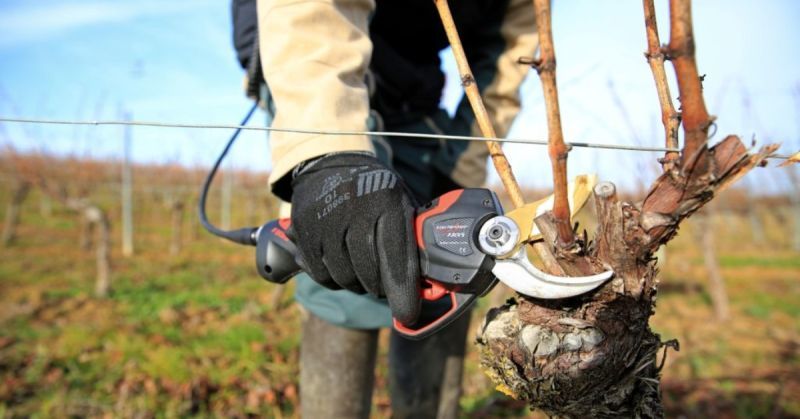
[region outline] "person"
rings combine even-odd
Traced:
[[[270,137],[273,169],[269,181],[272,192],[291,205],[293,233],[306,273],[297,276],[295,298],[308,313],[302,327],[300,366],[300,402],[303,417],[369,417],[379,328],[390,327],[392,315],[405,324],[413,324],[420,312],[418,255],[413,234],[413,219],[416,207],[452,189],[481,186],[485,181],[488,152],[482,142],[417,140],[352,134],[334,136],[273,132]],[[261,100],[270,111],[272,127],[361,132],[368,130],[461,135],[479,135],[468,100],[464,97],[451,116],[439,106],[446,77],[441,70],[440,52],[449,45],[433,2],[429,0],[317,0],[258,0],[255,20],[253,0],[233,0],[234,38],[241,66],[249,69],[248,95]],[[461,0],[453,3],[453,14],[476,81],[498,135],[505,136],[520,108],[519,87],[530,68],[517,63],[520,57],[532,57],[537,47],[533,10],[529,0]],[[393,417],[457,417],[469,315],[464,316],[438,333],[421,341],[410,341],[392,331],[389,353],[389,384]]]

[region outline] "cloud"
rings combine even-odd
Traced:
[[[142,17],[162,15],[191,11],[201,6],[197,2],[181,1],[159,2],[154,1],[132,2],[70,2],[27,2],[12,6],[0,7],[0,47],[18,46],[28,43],[51,39],[73,30],[90,26],[116,24],[131,21]]]

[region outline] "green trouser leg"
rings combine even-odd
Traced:
[[[325,418],[369,418],[371,404],[378,334],[378,329],[368,330],[348,329],[331,324],[310,313],[302,325],[302,341],[300,349],[300,401],[302,418],[312,419]]]
[[[302,417],[310,419],[323,418],[369,418],[374,378],[375,357],[377,346],[378,330],[362,330],[345,328],[331,324],[310,313],[303,324],[300,358],[300,396]],[[422,341],[408,340],[392,332],[389,357],[390,375],[389,380],[393,418],[426,418],[453,419],[458,417],[465,346],[470,317],[468,313],[440,332]]]
[[[390,387],[392,411],[394,419],[421,418],[454,419],[458,417],[466,339],[470,321],[470,314],[466,313],[445,329],[421,341],[414,341],[403,338],[392,330],[389,359],[390,365]]]

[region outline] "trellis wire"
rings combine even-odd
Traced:
[[[378,136],[417,139],[483,141],[495,141],[519,144],[546,145],[548,141],[525,138],[490,138],[470,136],[430,134],[398,132],[304,129],[288,128],[262,127],[228,124],[171,123],[156,121],[93,120],[38,119],[30,118],[14,118],[0,117],[0,122],[63,125],[121,126],[133,126],[171,128],[202,129],[239,129],[243,130],[336,136],[353,135]],[[659,152],[680,151],[680,149],[661,147],[652,147],[575,141],[566,143],[569,147],[590,148],[626,151]],[[788,159],[790,155],[772,154],[767,158],[782,159]]]

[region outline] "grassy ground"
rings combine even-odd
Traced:
[[[113,291],[108,299],[93,298],[93,253],[78,248],[78,218],[55,205],[53,215],[43,216],[39,210],[39,196],[34,193],[26,202],[17,243],[0,251],[0,417],[119,416],[166,417],[200,415],[296,417],[299,313],[292,302],[290,289],[281,294],[276,287],[259,279],[253,270],[252,250],[227,244],[199,232],[197,225],[186,215],[186,245],[179,256],[169,256],[168,209],[141,197],[136,206],[136,255],[126,259],[119,254],[119,227],[114,224]],[[664,397],[669,417],[800,417],[800,256],[789,251],[785,229],[766,216],[769,245],[752,244],[744,218],[716,218],[721,265],[730,296],[732,317],[726,324],[715,321],[705,282],[705,270],[691,221],[669,247],[664,260],[658,306],[652,324],[664,339],[679,339],[680,352],[668,351],[663,380]],[[469,349],[462,406],[467,417],[523,416],[532,414],[494,390],[477,366],[477,354]],[[375,417],[389,416],[384,335],[380,351],[374,409]],[[489,304],[485,298],[475,316],[473,331]],[[107,206],[114,221],[119,209],[111,202]],[[244,223],[243,214],[234,214],[234,224]],[[3,191],[0,202],[5,202],[8,191]]]

